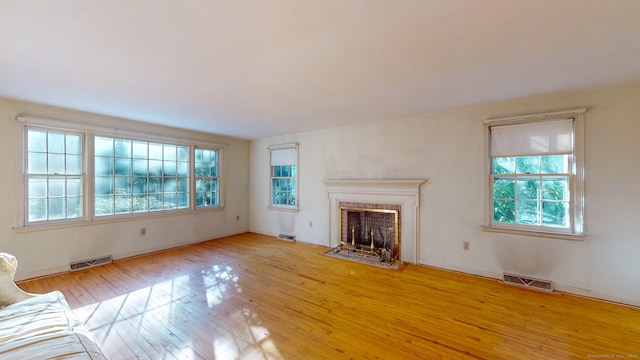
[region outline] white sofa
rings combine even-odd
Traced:
[[[71,310],[63,294],[59,291],[55,291],[45,294],[31,294],[23,291],[12,281],[18,264],[16,258],[10,254],[0,253],[0,359],[32,360],[53,359],[108,359],[96,342],[92,340],[90,332]]]

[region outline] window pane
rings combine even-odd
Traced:
[[[499,158],[492,158],[492,174],[511,174],[515,173],[515,157],[501,157]]]
[[[184,177],[180,177],[178,178],[177,179],[178,191],[181,192],[188,192],[189,183],[188,182],[188,178]]]
[[[274,172],[273,176],[276,177],[280,177],[281,175],[281,166],[274,166],[273,169],[273,174]]]
[[[82,169],[81,162],[82,160],[81,155],[66,155],[66,174],[81,174],[81,167]]]
[[[177,165],[177,175],[180,176],[188,176],[189,174],[189,163],[187,162],[178,162]]]
[[[147,193],[147,188],[148,190],[147,183],[147,178],[145,177],[134,177],[133,180],[133,193],[136,194],[143,194]]]
[[[65,153],[65,134],[59,133],[49,132],[47,137],[47,151],[50,153],[56,153],[61,154]]]
[[[65,218],[65,198],[50,198],[48,202],[48,220],[57,220]]]
[[[162,174],[163,161],[154,160],[149,160],[148,163],[149,169],[148,174],[151,176],[161,176]]]
[[[131,192],[131,181],[130,183],[131,178],[129,177],[118,176],[114,177],[115,185],[115,194],[121,195],[122,194],[130,194]]]
[[[526,201],[516,201],[516,222],[519,224],[527,224],[540,225],[540,214],[538,208],[539,202],[535,201]]]
[[[498,222],[509,223],[515,223],[515,201],[511,200],[494,200],[494,221]]]
[[[177,172],[177,163],[174,161],[164,161],[163,175],[168,176],[176,176]]]
[[[293,165],[291,167],[291,176],[296,177],[297,175],[297,166]]]
[[[70,134],[66,134],[66,153],[69,154],[76,154],[78,155],[82,153],[81,145],[81,137],[78,135]]]
[[[48,193],[49,197],[63,197],[65,196],[65,192],[66,182],[64,178],[61,179],[58,178],[54,179],[49,179]]]
[[[568,203],[562,202],[553,202],[543,201],[542,204],[542,219],[543,225],[551,226],[568,227],[569,209]]]
[[[46,152],[46,141],[47,137],[45,131],[34,130],[30,129],[28,132],[28,152]]]
[[[116,158],[115,161],[115,175],[131,175],[131,160],[128,158]]]
[[[134,158],[141,158],[146,159],[148,155],[148,143],[144,142],[133,141],[132,145],[133,149],[132,156]]]
[[[177,160],[180,161],[189,161],[189,147],[187,146],[178,146],[177,149]]]
[[[114,166],[113,161],[115,160],[111,157],[102,157],[96,156],[94,160],[95,175],[112,175],[113,173]]]
[[[179,193],[177,196],[177,204],[178,208],[185,208],[189,206],[188,201],[188,194],[184,193]]]
[[[96,176],[95,179],[95,194],[97,194],[102,195],[113,194],[113,178],[109,177],[100,176]]]
[[[141,175],[146,176],[148,173],[148,161],[146,160],[142,160],[134,159],[132,162],[133,171],[133,175]]]
[[[95,196],[95,212],[96,216],[107,215],[112,215],[114,210],[113,209],[113,196]]]
[[[494,179],[493,194],[494,199],[515,199],[515,180],[512,178],[505,178],[507,179],[499,178]]]
[[[164,145],[164,160],[168,160],[175,161],[177,158],[176,151],[176,146],[170,145]]]
[[[133,212],[144,212],[148,211],[148,200],[147,196],[135,196],[133,200]]]
[[[542,191],[542,198],[545,200],[569,200],[568,184],[568,180],[567,176],[562,178],[544,178],[542,181],[543,188]]]
[[[68,178],[67,181],[66,185],[67,185],[66,191],[67,191],[66,195],[69,197],[80,197],[83,195],[82,190],[82,178],[78,177],[79,178]]]
[[[30,199],[29,202],[29,218],[28,216],[30,222],[47,220],[47,199]]]
[[[539,192],[540,182],[538,178],[519,178],[517,181],[517,188],[516,199],[532,199],[534,200],[539,199]]]
[[[516,174],[540,174],[540,156],[524,156],[522,157],[516,157],[515,164],[516,162]]]
[[[118,195],[116,196],[115,197],[115,213],[118,214],[129,213],[131,212],[132,202],[132,196],[130,195]]]
[[[67,199],[67,207],[66,211],[67,215],[67,218],[77,218],[82,216],[82,203],[81,198],[77,197],[70,197],[68,198]]]
[[[115,139],[115,156],[120,157],[131,157],[131,141],[122,139]]]
[[[288,166],[281,166],[281,176],[286,177],[290,176],[290,167]]]
[[[48,154],[48,163],[47,165],[48,169],[47,174],[65,174],[65,154]]]
[[[29,183],[28,194],[29,198],[43,198],[47,196],[47,178],[29,178],[28,185]]]
[[[149,159],[160,160],[162,160],[163,156],[163,148],[162,144],[156,144],[150,143],[149,146]]]
[[[94,144],[94,151],[96,156],[114,156],[113,147],[114,140],[110,138],[99,137],[95,137]]]
[[[47,174],[47,158],[46,154],[42,153],[29,153],[28,158],[28,173],[33,174]]]
[[[558,174],[569,173],[569,155],[549,155],[547,156],[541,156],[541,173],[546,174]]]

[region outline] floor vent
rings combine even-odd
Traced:
[[[112,262],[112,255],[90,259],[74,262],[70,263],[70,270],[72,271],[84,269],[101,265],[107,264]]]
[[[503,278],[504,282],[509,284],[540,290],[549,292],[553,292],[553,285],[551,281],[534,278],[513,274],[504,273]]]
[[[295,235],[291,234],[282,233],[278,234],[278,236],[279,240],[280,239],[294,242],[295,240]]]

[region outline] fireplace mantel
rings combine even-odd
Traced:
[[[322,181],[326,184],[330,205],[329,246],[334,247],[338,245],[339,239],[338,219],[340,215],[339,206],[340,202],[354,202],[378,204],[392,204],[401,206],[402,227],[401,260],[406,262],[417,263],[419,248],[419,212],[420,186],[428,180],[424,179],[387,179],[379,180],[330,179]]]

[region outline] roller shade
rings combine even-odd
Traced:
[[[277,166],[296,165],[297,161],[296,148],[286,148],[282,149],[271,149],[271,166]]]
[[[490,129],[491,143],[491,157],[498,157],[564,154],[571,154],[573,151],[573,119],[560,119],[562,120],[543,121],[521,124],[492,126]]]

